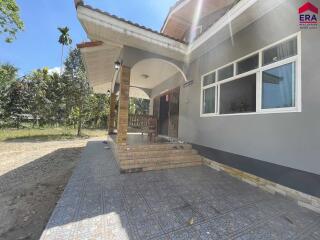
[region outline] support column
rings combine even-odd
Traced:
[[[125,66],[121,66],[120,81],[120,88],[119,99],[118,116],[117,137],[117,143],[120,144],[126,144],[127,140],[128,120],[129,97],[130,81],[130,68]]]
[[[149,115],[152,115],[153,117],[153,106],[154,102],[153,104],[153,98],[150,98],[149,107]]]
[[[115,113],[116,99],[116,95],[115,93],[111,93],[110,98],[110,110],[108,126],[108,133],[109,135],[114,133],[115,125]]]

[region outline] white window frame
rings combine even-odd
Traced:
[[[265,47],[236,60],[230,63],[228,63],[214,70],[202,75],[201,77],[200,112],[200,117],[223,116],[248,115],[260,114],[277,113],[302,112],[301,95],[301,32],[296,33],[291,35]],[[276,67],[282,66],[291,63],[295,63],[295,107],[262,109],[262,72]],[[256,74],[256,112],[239,113],[225,114],[220,114],[220,86],[224,83],[240,79],[253,74]],[[262,66],[262,55],[263,51],[295,37],[297,38],[297,54],[294,56],[272,63]],[[205,89],[215,87],[215,113],[203,113],[203,92]],[[260,55],[259,56],[259,61],[258,68],[249,71],[241,74],[237,74],[237,63],[256,54]],[[223,68],[228,66],[233,65],[234,72],[233,77],[219,81],[218,71]],[[204,77],[215,72],[216,76],[215,77],[215,82],[206,86],[203,86]]]

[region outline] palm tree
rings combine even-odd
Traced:
[[[61,61],[61,66],[60,75],[62,75],[63,59],[64,46],[67,46],[72,44],[72,40],[69,34],[69,29],[68,27],[64,27],[64,28],[59,27],[58,30],[59,30],[61,34],[59,38],[59,42],[62,46]]]

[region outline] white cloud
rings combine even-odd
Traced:
[[[56,73],[60,74],[61,69],[60,71],[61,67],[55,67],[48,70],[49,75],[50,74]]]

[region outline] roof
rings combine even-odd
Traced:
[[[171,7],[170,8],[170,9],[162,26],[160,32],[162,32],[164,27],[165,27],[165,23],[167,22],[168,18],[173,10],[185,1],[187,0],[177,0],[175,4]]]
[[[82,48],[94,47],[103,45],[103,42],[101,41],[94,41],[90,42],[85,42],[77,44],[77,48],[81,49]]]
[[[101,9],[93,8],[92,6],[84,4],[82,0],[75,0],[75,5],[76,7],[81,6],[91,10],[105,15],[115,19],[131,25],[148,31],[159,35],[176,41],[181,43],[186,44],[186,42],[182,40],[178,39],[162,33],[147,27],[130,21],[115,15],[105,11],[99,10]]]

